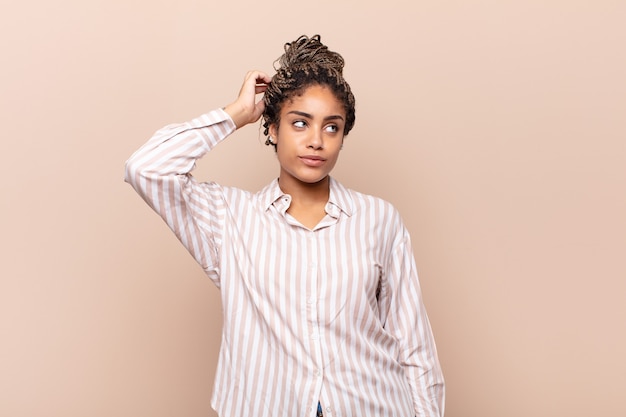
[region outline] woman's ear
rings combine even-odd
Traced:
[[[268,132],[270,136],[271,140],[272,143],[275,144],[277,143],[278,129],[276,124],[272,124],[269,126],[269,130]]]

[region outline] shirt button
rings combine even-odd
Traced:
[[[310,304],[315,304],[316,300],[315,302],[315,298],[311,297],[312,298],[307,299],[307,303]]]
[[[318,333],[314,333],[311,335],[311,339],[313,340],[317,340],[319,338],[319,334]]]

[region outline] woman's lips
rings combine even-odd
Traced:
[[[300,159],[305,165],[313,167],[317,167],[323,165],[326,160],[326,159],[317,155],[302,155],[304,156],[299,156]]]

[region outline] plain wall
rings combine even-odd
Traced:
[[[209,403],[221,332],[221,310],[218,292],[164,224],[122,180],[125,159],[164,124],[183,121],[234,100],[247,69],[270,71],[284,44],[302,34],[322,34],[322,40],[346,58],[345,74],[357,97],[357,124],[347,139],[334,175],[349,187],[390,200],[400,210],[411,233],[422,286],[447,383],[447,417],[588,416],[626,416],[626,80],[626,4],[622,1],[343,1],[337,0],[244,2],[104,0],[4,1],[0,18],[0,112],[2,147],[0,170],[0,415],[9,417],[214,416]],[[278,164],[255,126],[248,126],[224,143],[198,165],[196,176],[256,191],[278,174]]]

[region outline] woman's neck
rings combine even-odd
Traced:
[[[295,178],[281,175],[278,180],[281,190],[286,194],[290,194],[293,203],[305,205],[326,204],[329,198],[330,188],[330,180],[328,176],[315,183],[307,183],[299,181]]]
[[[311,184],[298,181],[294,178],[281,176],[279,179],[279,185],[282,191],[291,196],[291,204],[286,211],[308,229],[313,230],[315,227],[326,215],[325,208],[329,198],[329,176],[316,183]]]

